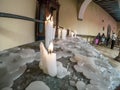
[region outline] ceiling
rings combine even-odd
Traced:
[[[120,22],[120,0],[92,0],[101,7],[107,12],[118,22]]]

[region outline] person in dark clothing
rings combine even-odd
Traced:
[[[106,42],[106,46],[108,46],[110,38],[110,33],[107,37]]]
[[[111,49],[113,49],[115,44],[115,42],[117,38],[116,34],[114,33],[113,32],[112,36],[111,40],[112,39],[111,45]]]

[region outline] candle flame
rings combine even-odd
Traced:
[[[47,21],[50,20],[51,16],[51,14],[47,17],[46,18]]]
[[[49,22],[53,23],[53,16],[51,16],[51,13],[47,18],[46,16],[46,20]]]
[[[51,42],[48,48],[48,52],[51,52],[49,53],[53,52],[53,42]]]
[[[50,20],[53,21],[53,17],[52,15]]]

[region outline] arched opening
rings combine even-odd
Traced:
[[[79,16],[77,17],[81,20],[83,20],[84,16],[84,14],[89,4],[92,0],[84,0],[84,1],[81,6],[79,12]]]

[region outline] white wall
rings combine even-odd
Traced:
[[[20,45],[32,42],[35,40],[34,34],[35,26],[34,22],[25,21],[25,20],[16,19],[8,18],[4,18],[0,17],[0,51],[6,49],[14,47]],[[35,18],[36,2],[35,0],[0,0],[0,12],[4,12],[9,13],[20,15],[27,16],[33,18]]]
[[[66,28],[71,28],[72,30],[76,30],[79,34],[86,35],[92,35],[96,36],[98,32],[103,33],[103,31],[106,35],[107,31],[107,27],[109,23],[110,24],[112,29],[112,30],[116,32],[117,26],[117,24],[115,20],[101,8],[93,2],[91,2],[86,10],[85,15],[83,21],[77,20],[77,0],[59,0],[61,6],[60,9],[60,26],[62,26]],[[103,25],[105,28],[104,32],[103,30]],[[104,22],[101,21],[104,20]]]

